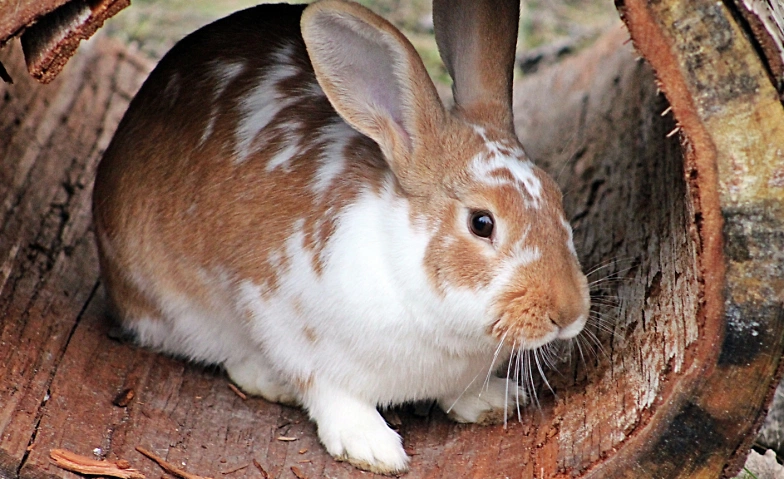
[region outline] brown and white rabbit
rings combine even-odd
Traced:
[[[143,345],[198,361],[222,365],[240,388],[273,401],[302,404],[317,424],[320,440],[333,456],[374,472],[404,472],[409,462],[398,435],[385,424],[376,407],[433,398],[459,422],[488,422],[505,418],[507,400],[519,391],[516,382],[501,378],[483,379],[516,349],[535,349],[557,338],[572,338],[582,330],[589,312],[588,287],[576,256],[557,185],[527,159],[512,129],[511,88],[519,5],[516,0],[464,0],[435,3],[434,21],[441,54],[454,81],[455,109],[445,111],[415,49],[395,27],[362,6],[338,0],[326,0],[307,6],[265,5],[239,12],[188,35],[165,56],[133,100],[97,171],[93,209],[103,277],[110,302],[121,321]]]

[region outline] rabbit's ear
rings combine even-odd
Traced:
[[[441,102],[418,54],[408,40],[393,26],[367,9],[356,4],[333,0],[325,0],[311,5],[304,11],[301,23],[303,36],[318,81],[336,111],[354,128],[377,142],[398,178],[413,166],[409,164],[413,153],[427,138],[436,135],[445,114]]]
[[[433,15],[435,34],[440,54],[453,81],[453,91],[456,108],[470,120],[488,122],[497,127],[513,129],[512,106],[512,86],[516,41],[518,32],[520,0],[433,0]]]

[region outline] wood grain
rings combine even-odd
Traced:
[[[397,427],[413,462],[408,478],[501,477],[548,478],[598,477],[682,477],[680,470],[719,474],[752,433],[780,354],[780,302],[744,295],[768,257],[761,246],[779,241],[769,210],[739,210],[740,204],[719,202],[709,189],[723,178],[742,178],[752,167],[736,171],[704,157],[683,108],[666,88],[679,124],[667,112],[670,104],[659,92],[653,70],[633,53],[624,29],[616,29],[579,56],[519,81],[515,91],[516,128],[531,158],[552,172],[562,186],[580,257],[593,282],[595,322],[589,326],[590,335],[556,371],[547,371],[548,386],[538,377],[540,407],[523,408],[520,421],[489,427],[454,424],[436,409],[423,417],[414,404],[396,409]],[[331,459],[317,441],[315,428],[303,411],[234,394],[223,372],[146,351],[111,337],[90,225],[90,192],[95,166],[131,97],[151,66],[100,36],[83,46],[60,77],[44,88],[26,77],[17,51],[0,52],[0,58],[19,82],[0,86],[0,218],[0,365],[0,441],[0,476],[17,479],[76,478],[49,463],[49,450],[59,449],[110,460],[126,459],[148,477],[160,477],[159,467],[136,451],[141,446],[188,473],[206,477],[259,479],[262,469],[272,478],[293,478],[293,468],[304,477],[356,478],[373,476]],[[782,275],[769,267],[759,288],[777,288]],[[116,406],[115,397],[130,388],[134,400]],[[724,317],[724,300],[740,308],[738,316]],[[724,335],[725,324],[736,325],[745,335]],[[725,277],[738,279],[741,289],[725,288]],[[741,384],[739,395],[719,394]],[[679,125],[686,135],[670,135]]]

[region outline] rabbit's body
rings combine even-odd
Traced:
[[[414,52],[392,27],[363,9],[337,1],[312,8],[305,42],[300,31],[301,6],[263,6],[240,12],[192,34],[167,54],[134,99],[98,169],[94,197],[94,212],[102,272],[109,298],[123,324],[146,346],[202,362],[221,364],[243,389],[273,401],[303,404],[318,425],[319,436],[331,454],[380,473],[404,470],[408,461],[398,436],[386,426],[374,407],[433,397],[458,421],[487,422],[503,419],[518,387],[488,374],[516,348],[531,348],[579,333],[587,317],[587,291],[554,183],[527,160],[502,112],[489,120],[444,112]],[[334,43],[353,52],[335,61],[330,36],[341,36]],[[391,56],[392,61],[363,61],[365,53]],[[492,236],[477,235],[490,216]],[[362,78],[347,88],[340,78]],[[400,79],[403,68],[413,79]]]

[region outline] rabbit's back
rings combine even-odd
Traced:
[[[334,234],[339,213],[367,190],[379,192],[389,180],[389,170],[373,141],[355,131],[336,114],[317,82],[300,33],[301,6],[267,5],[239,12],[197,31],[176,45],[161,61],[132,102],[100,164],[95,184],[94,213],[102,269],[109,296],[118,316],[128,324],[151,321],[140,333],[143,343],[198,359],[220,362],[225,353],[203,354],[176,335],[155,328],[169,328],[153,318],[193,316],[197,310],[212,316],[225,316],[224,321],[203,318],[214,330],[204,336],[230,334],[225,328],[235,310],[236,284],[245,280],[274,295],[291,261],[286,252],[289,238],[300,237],[309,265],[317,275],[324,266],[327,241]],[[238,338],[227,341],[206,341],[211,344],[230,343]]]

